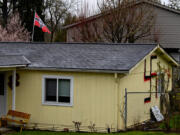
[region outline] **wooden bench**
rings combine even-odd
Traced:
[[[1,119],[2,122],[7,122],[5,123],[11,122],[13,124],[17,124],[17,126],[20,126],[20,132],[22,132],[22,130],[26,124],[27,124],[29,120],[31,115],[27,113],[15,111],[13,110],[9,110],[6,116],[3,116]]]

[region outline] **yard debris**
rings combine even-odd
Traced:
[[[161,122],[163,121],[159,122],[152,120],[149,120],[145,121],[141,123],[134,125],[133,125],[129,127],[128,127],[127,131],[132,131],[136,130],[143,131],[164,131],[160,128],[159,128],[161,123],[163,123]]]
[[[157,121],[159,122],[164,120],[164,117],[161,113],[158,107],[159,106],[154,106],[152,107],[151,108],[151,112],[156,120]]]

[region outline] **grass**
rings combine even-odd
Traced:
[[[58,132],[42,131],[24,131],[20,134],[19,132],[7,134],[10,135],[180,135],[180,133],[172,133],[156,132],[145,132],[135,131],[129,132],[113,133],[109,134],[105,133],[81,133],[65,132]],[[170,120],[170,128],[173,129],[178,128],[179,130],[180,126],[180,115],[173,115]],[[163,130],[165,127],[164,123],[163,122],[160,126]]]
[[[80,133],[64,132],[56,132],[40,131],[24,131],[20,134],[23,135],[180,135],[180,132],[179,134],[177,133],[171,133],[155,132],[143,132],[135,131],[131,132],[115,133],[108,134],[106,133]],[[16,133],[12,133],[7,135],[20,135],[18,132]]]
[[[170,124],[169,122],[170,129],[180,129],[180,115],[175,115],[170,118]],[[160,126],[160,128],[165,129],[165,125],[163,122]]]

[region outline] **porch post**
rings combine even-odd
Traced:
[[[16,70],[17,69],[13,70],[12,81],[12,110],[15,110],[16,108],[15,104],[16,106]]]

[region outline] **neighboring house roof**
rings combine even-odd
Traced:
[[[157,2],[155,2],[151,0],[137,0],[136,4],[140,4],[143,3],[149,4],[156,7],[166,10],[170,12],[172,12],[176,14],[179,14],[180,16],[180,11],[169,7],[165,5],[163,5]],[[96,14],[96,15],[88,17],[89,18],[85,18],[87,19],[82,21],[81,20],[75,23],[65,26],[64,29],[68,29],[76,26],[82,23],[92,21],[98,18],[102,17],[102,14]]]
[[[0,62],[2,62],[4,57],[4,63],[3,66],[12,64],[13,62],[16,64],[27,64],[27,68],[31,69],[50,70],[56,70],[77,71],[90,71],[113,72],[124,72],[128,71],[132,68],[148,54],[152,51],[158,47],[154,44],[120,44],[90,43],[52,43],[54,44],[48,43],[21,43],[15,42],[10,43],[0,43],[0,56]],[[22,58],[23,55],[25,59]]]
[[[30,63],[27,58],[23,57],[25,56],[17,55],[10,55],[2,54],[4,55],[0,55],[0,67],[22,67],[27,65],[30,64]]]
[[[165,48],[165,51],[169,53],[168,54],[172,56],[179,64],[180,62],[180,48]]]

